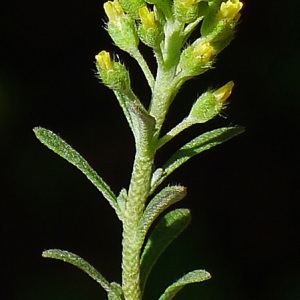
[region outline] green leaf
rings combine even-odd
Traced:
[[[60,260],[64,262],[66,262],[75,266],[83,271],[87,274],[98,283],[99,283],[106,292],[110,295],[111,299],[118,300],[116,299],[121,299],[120,297],[120,293],[116,288],[115,284],[111,284],[92,266],[86,261],[77,255],[73,253],[66,251],[58,249],[50,249],[43,252],[42,256],[46,258],[51,258]]]
[[[150,201],[145,210],[141,219],[139,226],[139,230],[138,232],[141,243],[143,243],[145,237],[150,227],[160,214],[173,204],[183,199],[186,195],[186,188],[182,186],[168,186],[161,191]]]
[[[210,274],[204,270],[195,270],[191,272],[190,272],[168,287],[159,299],[160,300],[170,300],[174,298],[174,297],[185,285],[193,283],[198,283],[207,280],[211,278]]]
[[[151,187],[149,195],[151,195],[154,191],[156,186],[159,184],[160,180],[164,173],[164,170],[161,168],[157,168],[153,173],[151,179]]]
[[[129,90],[123,93],[117,92],[115,94],[122,108],[128,122],[133,133],[137,147],[144,147],[142,148],[148,147],[148,145],[152,139],[154,133],[155,127],[155,119],[150,115],[137,97],[132,91],[133,90]]]
[[[191,219],[190,211],[187,209],[176,209],[166,214],[156,225],[150,235],[144,248],[141,258],[141,288],[143,292],[146,282],[150,273],[152,269],[159,257],[164,251],[167,247],[190,223]]]
[[[91,167],[88,163],[81,155],[62,139],[60,137],[49,130],[39,127],[34,128],[34,132],[36,136],[41,142],[43,144],[66,160],[73,165],[79,169],[94,185],[102,194],[106,198],[110,204],[115,210],[119,218],[121,219],[120,211],[115,194],[111,190],[109,187],[103,180]]]
[[[122,219],[124,214],[126,208],[126,204],[128,195],[127,194],[127,190],[124,188],[122,188],[117,198],[118,205],[120,210],[122,213]]]
[[[137,146],[138,144],[137,149],[141,149],[139,148],[145,149],[149,148],[148,144],[151,144],[151,142],[155,129],[155,119],[141,106],[131,102],[132,103],[128,103],[128,110],[130,114],[132,122],[133,131],[135,139]]]
[[[219,128],[205,133],[197,137],[186,144],[173,154],[170,158],[161,168],[165,170],[152,188],[154,191],[158,186],[164,179],[180,166],[188,160],[194,156],[202,152],[220,144],[244,132],[245,131],[244,127],[238,126],[230,127]]]

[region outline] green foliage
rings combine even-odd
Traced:
[[[191,272],[190,272],[168,287],[159,299],[160,300],[169,300],[173,299],[176,294],[185,286],[188,284],[201,282],[211,278],[210,274],[204,270],[195,270]]]
[[[218,53],[232,40],[235,27],[239,18],[242,4],[239,0],[216,1],[198,0],[178,0],[174,1],[156,0],[116,0],[105,2],[104,8],[108,18],[107,29],[115,44],[121,49],[129,53],[139,64],[144,74],[152,93],[150,107],[145,107],[143,103],[133,92],[128,71],[122,63],[111,59],[110,53],[102,50],[96,57],[96,64],[99,76],[104,84],[113,91],[123,111],[135,139],[136,153],[129,188],[122,188],[117,196],[79,153],[57,135],[48,130],[38,127],[34,129],[35,136],[45,145],[80,170],[93,184],[114,209],[123,226],[122,283],[109,282],[93,267],[86,261],[77,255],[63,250],[54,249],[43,252],[43,256],[60,260],[72,264],[85,272],[105,289],[110,300],[141,300],[150,272],[160,256],[168,246],[190,223],[191,215],[188,209],[169,209],[172,205],[182,200],[186,194],[186,188],[179,185],[167,186],[161,189],[157,194],[153,195],[156,190],[171,173],[192,157],[232,138],[244,131],[244,127],[236,126],[219,128],[203,133],[182,146],[161,166],[154,168],[154,161],[157,151],[173,138],[192,125],[205,123],[217,116],[221,111],[225,102],[231,93],[233,82],[229,82],[218,90],[204,92],[197,100],[186,117],[165,135],[161,136],[161,129],[171,105],[184,82],[209,70],[212,66]],[[171,300],[187,284],[201,282],[210,278],[210,274],[203,270],[196,270],[188,273],[167,288],[158,300]],[[154,77],[138,47],[140,40],[152,49],[157,61],[157,69]],[[201,36],[190,42],[189,36],[201,21]]]
[[[158,223],[154,228],[149,237],[143,251],[141,258],[141,286],[142,290],[144,289],[148,276],[159,257],[171,242],[190,224],[191,218],[190,211],[187,209],[175,209],[166,214]]]

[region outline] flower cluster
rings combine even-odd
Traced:
[[[212,67],[217,54],[225,48],[233,38],[236,25],[240,17],[240,11],[243,5],[239,0],[229,0],[225,1],[217,0],[212,1],[202,0],[176,0],[172,1],[156,0],[114,0],[104,3],[104,9],[108,18],[107,29],[115,44],[121,49],[127,52],[139,62],[151,87],[154,85],[150,83],[152,75],[147,66],[142,60],[138,47],[141,42],[153,49],[155,55],[162,68],[172,67],[175,71],[174,79],[177,75],[177,89],[188,79],[203,73]],[[122,86],[121,81],[127,81],[123,86],[127,88],[129,82],[127,70],[108,60],[108,53],[105,57],[101,51],[96,58],[97,67],[103,82],[112,89]],[[194,41],[189,40],[190,34],[200,22],[200,37]],[[116,72],[111,72],[113,68]],[[110,72],[110,75],[104,74]]]

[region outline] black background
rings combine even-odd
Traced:
[[[98,268],[109,280],[120,281],[121,225],[108,204],[80,172],[38,142],[31,129],[36,126],[43,126],[59,134],[84,156],[116,193],[123,187],[127,187],[134,153],[133,139],[118,104],[111,91],[104,87],[95,76],[94,57],[100,50],[117,51],[104,29],[102,2],[94,0],[26,0],[0,0],[0,117],[1,281],[1,299],[25,300],[48,299],[80,300],[106,299],[106,295],[99,286],[79,270],[62,262],[41,258],[41,251],[51,248],[61,248],[77,253]],[[158,166],[185,141],[204,131],[231,124],[240,124],[246,127],[246,133],[191,160],[169,178],[168,183],[181,183],[188,187],[188,196],[179,206],[191,208],[193,216],[192,224],[168,249],[159,261],[151,276],[145,299],[156,299],[166,286],[191,269],[204,268],[212,273],[213,279],[204,283],[189,286],[178,295],[178,299],[274,299],[295,300],[300,298],[299,247],[299,213],[297,206],[299,199],[299,165],[300,67],[300,5],[298,1],[248,1],[244,6],[242,19],[235,41],[219,55],[214,69],[184,85],[168,117],[165,131],[183,118],[198,95],[209,87],[218,87],[233,79],[236,83],[226,112],[227,118],[219,117],[203,126],[196,126],[178,138],[159,154],[157,161]],[[147,104],[149,91],[135,62],[119,50],[120,56],[130,70],[134,90]]]

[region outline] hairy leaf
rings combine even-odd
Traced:
[[[166,214],[156,225],[150,235],[144,248],[141,259],[141,288],[143,292],[147,279],[152,269],[159,257],[164,251],[167,247],[190,223],[191,219],[190,211],[187,209],[176,209]]]
[[[230,127],[219,128],[205,133],[197,137],[186,144],[173,154],[170,158],[161,168],[165,170],[152,188],[154,191],[158,186],[164,179],[180,166],[188,160],[194,156],[202,152],[220,144],[244,132],[244,127],[238,126]]]
[[[39,127],[34,128],[34,132],[37,138],[45,145],[50,149],[65,159],[70,163],[78,168],[97,188],[108,201],[115,210],[119,218],[121,219],[120,209],[117,202],[117,198],[106,183],[103,180],[91,167],[88,163],[81,155],[62,139],[60,137],[49,130]]]
[[[44,251],[42,254],[43,257],[57,259],[66,262],[75,266],[83,271],[87,274],[98,283],[102,286],[102,287],[112,298],[113,299],[121,299],[119,293],[116,292],[116,288],[115,285],[111,285],[97,270],[86,261],[77,255],[73,253],[66,251],[58,249],[51,249]]]
[[[146,235],[150,227],[160,214],[173,204],[183,199],[186,195],[186,188],[181,186],[168,186],[161,191],[150,201],[145,210],[139,226],[139,233],[141,242],[143,242]]]
[[[195,270],[191,272],[190,272],[168,287],[159,299],[160,300],[170,300],[174,298],[174,297],[185,285],[193,283],[198,283],[207,280],[211,278],[210,274],[207,271],[203,270]]]

